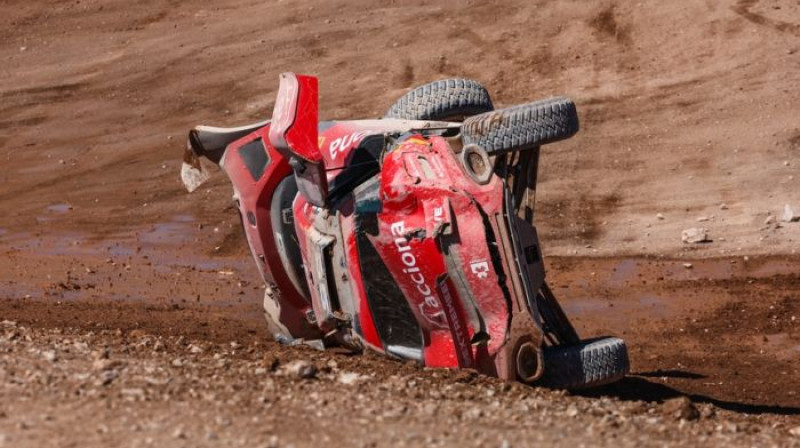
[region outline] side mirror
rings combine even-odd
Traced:
[[[287,158],[294,171],[299,191],[310,204],[320,207],[327,205],[328,197],[328,186],[323,157],[318,147],[318,81],[316,77],[296,74],[288,72],[280,75],[280,84],[269,133],[270,143]]]

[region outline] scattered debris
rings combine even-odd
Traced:
[[[671,399],[665,401],[662,406],[662,412],[665,417],[672,418],[676,420],[696,420],[700,416],[699,412],[690,399],[684,396]]]
[[[516,420],[530,412],[550,426],[566,420],[604,430],[635,430],[647,437],[672,437],[681,432],[709,437],[709,443],[728,446],[787,446],[786,438],[800,437],[791,425],[772,427],[773,420],[755,425],[725,410],[719,411],[713,404],[692,402],[683,397],[661,403],[621,401],[615,398],[583,397],[545,389],[520,386],[491,381],[472,370],[452,372],[401,366],[389,373],[373,365],[364,370],[335,355],[310,354],[305,350],[266,349],[268,353],[250,352],[248,344],[236,343],[242,355],[229,357],[229,367],[215,368],[213,363],[229,353],[230,343],[195,342],[204,352],[180,360],[184,369],[179,374],[170,368],[176,354],[152,349],[158,339],[133,342],[114,331],[91,331],[84,334],[59,330],[31,329],[18,325],[19,337],[3,346],[11,352],[3,360],[15,374],[10,381],[0,381],[0,393],[32,394],[33,399],[50,396],[56,391],[79,403],[84,417],[94,430],[99,434],[126,435],[136,441],[153,436],[153,442],[141,445],[166,446],[190,442],[201,446],[203,441],[227,440],[244,433],[230,413],[261,419],[288,411],[314,414],[320,406],[340,406],[393,423],[407,415],[413,422],[441,415],[463,428],[481,419],[493,425]],[[55,411],[34,408],[35,418],[18,409],[14,400],[0,403],[0,424],[13,425],[35,437],[47,437],[37,422],[48,422],[42,428],[61,428],[74,422]],[[441,399],[444,390],[465,397],[487,397],[470,401],[472,406],[453,417],[452,405]],[[182,357],[193,345],[181,337],[162,336],[164,350],[176,350]],[[131,412],[124,421],[104,418],[109,403],[121,412]],[[52,349],[62,357],[57,364],[42,363],[42,354]],[[175,402],[186,403],[180,422],[173,419]],[[289,368],[279,368],[274,376],[269,371],[280,355]],[[4,442],[0,431],[0,448],[18,446],[16,435]],[[390,400],[394,395],[422,397],[398,404]],[[376,390],[386,399],[385,403],[359,397],[372,397]],[[143,403],[149,420],[142,419],[137,403]],[[43,382],[38,380],[43,373],[59,381]],[[312,371],[323,381],[297,380],[309,377]],[[4,332],[13,330],[7,323],[0,325]],[[499,446],[525,446],[514,442]],[[289,441],[297,432],[286,432]],[[409,439],[410,446],[423,439]],[[80,345],[83,356],[75,351]],[[756,437],[750,429],[759,430]]]
[[[337,380],[338,382],[345,385],[354,385],[359,383],[367,379],[367,377],[363,375],[359,374],[355,372],[342,372],[338,375]]]
[[[579,415],[580,412],[577,407],[573,405],[573,406],[568,407],[567,411],[566,412],[567,417],[573,418]]]
[[[791,222],[800,221],[800,215],[794,212],[792,208],[789,204],[785,204],[784,212],[781,218],[783,222]]]
[[[54,362],[58,360],[58,356],[54,350],[49,350],[42,352],[42,357],[43,355],[44,359],[50,362]]]
[[[301,379],[311,379],[315,377],[317,372],[317,368],[312,362],[305,360],[294,360],[281,368],[282,374]]]
[[[740,432],[740,426],[735,423],[728,421],[723,421],[716,426],[715,430],[719,433],[736,433]]]
[[[700,416],[700,418],[707,419],[712,418],[716,416],[716,411],[713,405],[707,403],[697,406]]]
[[[112,383],[119,375],[118,370],[107,370],[103,371],[100,375],[99,384],[103,386],[106,386]]]
[[[100,371],[106,371],[121,368],[125,366],[125,362],[118,360],[112,360],[105,358],[101,358],[94,361],[92,365],[93,370]]]
[[[137,387],[133,388],[122,388],[119,393],[124,397],[134,400],[143,400],[147,397],[144,389]]]
[[[178,427],[173,431],[172,436],[173,438],[182,439],[186,439],[186,435],[183,429],[184,428]]]
[[[147,337],[147,333],[143,330],[141,329],[134,329],[128,333],[128,337],[132,339],[141,339]]]
[[[708,230],[704,228],[690,228],[682,231],[682,240],[684,243],[693,244],[708,242],[712,241],[708,234]]]

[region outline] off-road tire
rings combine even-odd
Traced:
[[[465,118],[494,110],[489,93],[486,88],[476,81],[467,79],[456,78],[436,81],[418,87],[410,91],[396,101],[385,114],[384,118],[390,118],[410,120],[461,121]]]
[[[577,390],[609,384],[617,381],[623,378],[629,370],[629,360],[625,343],[622,339],[611,337],[606,337],[584,341],[575,345],[548,347],[544,349],[545,372],[540,382],[545,386],[563,389]]]
[[[476,144],[484,148],[490,156],[515,151],[521,151],[568,138],[576,134],[580,128],[575,104],[567,98],[556,97],[548,99],[485,113],[465,119],[461,131],[464,145]]]

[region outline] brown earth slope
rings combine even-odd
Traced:
[[[800,164],[800,5],[793,0],[595,2],[565,1],[247,1],[0,1],[0,322],[0,390],[0,446],[217,445],[249,444],[448,445],[686,445],[782,446],[800,443],[800,359],[800,223],[779,222],[785,203],[800,209],[796,175]],[[195,124],[235,125],[267,118],[283,70],[319,75],[324,118],[378,117],[408,88],[439,78],[461,76],[482,80],[501,107],[552,95],[570,95],[578,105],[583,130],[576,137],[543,150],[538,219],[554,288],[583,335],[620,334],[630,343],[633,375],[618,386],[583,396],[508,386],[468,375],[422,370],[379,359],[283,349],[268,342],[259,312],[262,289],[240,236],[227,182],[221,175],[189,196],[177,177],[186,131]],[[296,359],[315,362],[319,378],[306,381],[284,375],[284,367]],[[691,246],[681,243],[681,229],[709,228],[713,243]],[[698,419],[685,408],[665,400],[688,395],[700,412]],[[341,373],[363,375],[348,386],[340,382]]]
[[[228,189],[215,188],[208,201],[185,196],[175,176],[186,129],[197,123],[235,125],[269,116],[280,72],[289,70],[321,76],[323,116],[330,118],[379,117],[397,96],[412,86],[450,75],[480,79],[491,89],[497,103],[507,105],[562,93],[577,101],[584,128],[574,140],[545,149],[541,195],[541,224],[551,253],[587,252],[587,243],[602,253],[681,252],[680,231],[705,216],[715,242],[703,252],[790,252],[798,248],[800,226],[763,227],[768,213],[779,214],[787,202],[800,209],[796,180],[800,134],[798,122],[800,67],[800,7],[792,0],[720,2],[503,2],[389,2],[337,1],[175,2],[171,1],[3,2],[0,83],[0,147],[4,154],[0,203],[7,212],[0,228],[48,229],[35,219],[50,205],[69,202],[75,209],[61,224],[102,233],[186,213],[223,219]]]

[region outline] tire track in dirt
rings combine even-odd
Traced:
[[[796,36],[800,36],[800,23],[795,23],[787,22],[767,17],[761,14],[752,12],[751,9],[761,1],[759,0],[739,0],[737,4],[731,7],[732,10],[749,21],[755,24],[772,28],[778,31],[792,34]]]

